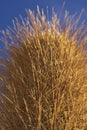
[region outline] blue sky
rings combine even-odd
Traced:
[[[26,14],[25,9],[30,9],[35,11],[36,13],[36,8],[38,4],[39,6],[39,7],[44,9],[44,11],[46,11],[46,7],[48,6],[49,14],[50,16],[51,9],[53,6],[58,14],[59,8],[61,8],[62,4],[64,1],[66,2],[65,5],[64,10],[68,10],[71,16],[72,15],[76,12],[79,14],[82,9],[84,8],[84,12],[82,18],[83,19],[85,19],[86,20],[86,24],[87,22],[87,0],[4,0],[0,0],[0,30],[5,29],[8,27],[6,26],[10,26],[12,25],[12,21],[15,17],[19,18],[20,13],[23,17],[26,17]]]

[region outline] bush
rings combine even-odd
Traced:
[[[4,130],[64,130],[72,130],[81,129],[85,130],[87,127],[87,74],[86,43],[87,39],[86,35],[87,31],[83,25],[77,27],[80,15],[77,19],[73,24],[73,16],[69,17],[68,15],[65,15],[64,20],[62,24],[60,24],[60,20],[54,12],[53,14],[51,23],[47,18],[42,10],[41,14],[38,7],[36,17],[32,11],[27,11],[28,16],[25,21],[21,16],[22,23],[20,24],[17,19],[13,25],[15,29],[7,29],[6,31],[2,32],[3,36],[3,40],[5,47],[2,51],[6,56],[2,55],[0,59],[0,64],[4,71],[1,75],[0,79],[4,88],[4,92],[1,92],[0,97],[1,98],[0,103],[1,108],[0,117],[0,126],[2,126]]]

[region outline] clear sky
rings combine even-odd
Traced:
[[[35,11],[36,13],[36,8],[38,4],[39,6],[39,7],[44,9],[46,12],[46,8],[48,5],[49,15],[51,11],[51,9],[53,6],[58,14],[59,8],[61,8],[62,4],[64,1],[66,2],[65,5],[64,10],[68,10],[71,16],[72,15],[76,12],[79,14],[82,9],[84,8],[84,12],[82,18],[83,19],[85,19],[86,20],[86,24],[87,22],[87,0],[4,0],[0,0],[0,30],[5,29],[8,27],[6,26],[10,26],[12,25],[12,21],[15,17],[19,18],[20,13],[23,17],[26,17],[26,14],[25,9],[30,9]]]

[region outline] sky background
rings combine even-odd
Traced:
[[[36,13],[36,8],[38,4],[41,9],[43,8],[44,11],[46,11],[46,7],[48,6],[49,15],[50,15],[52,7],[54,7],[54,8],[57,14],[59,11],[59,10],[61,7],[64,1],[65,1],[65,5],[64,10],[70,11],[68,12],[70,13],[68,14],[73,15],[76,11],[78,15],[80,13],[83,8],[84,10],[84,12],[82,17],[83,21],[85,18],[86,22],[84,23],[87,23],[87,0],[0,0],[0,30],[4,30],[8,27],[6,26],[10,26],[11,28],[12,24],[12,21],[16,16],[19,20],[19,15],[23,15],[21,16],[26,17],[26,13],[25,9],[30,9],[35,11]]]

